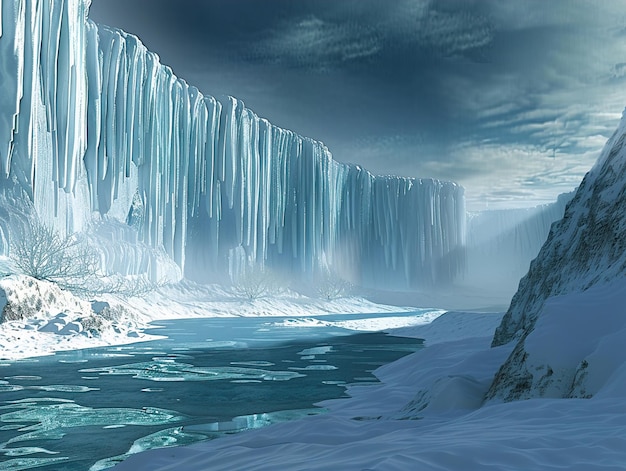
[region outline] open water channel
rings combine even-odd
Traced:
[[[358,333],[331,325],[294,327],[281,318],[211,318],[160,322],[151,333],[167,338],[130,345],[60,353],[51,356],[12,362],[0,362],[0,470],[93,471],[109,468],[130,454],[158,447],[183,445],[322,412],[314,403],[344,396],[346,384],[376,381],[372,370],[422,348],[421,340],[390,336],[380,333]],[[317,317],[327,323],[350,319],[381,318],[384,314]],[[419,312],[393,314],[393,316],[417,316]]]

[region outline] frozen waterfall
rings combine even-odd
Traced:
[[[455,183],[394,177],[377,177],[356,166],[337,163],[322,143],[279,128],[256,115],[233,97],[221,103],[178,78],[132,34],[96,25],[87,18],[89,0],[17,0],[0,2],[0,159],[3,191],[26,194],[40,217],[64,232],[87,231],[99,220],[97,233],[106,233],[118,245],[105,250],[108,270],[124,273],[147,271],[156,276],[160,256],[146,257],[143,247],[166,252],[188,276],[203,280],[222,278],[230,266],[264,266],[293,273],[309,274],[328,268],[340,270],[355,283],[407,287],[451,280],[464,269],[465,209],[463,189]],[[134,229],[136,236],[115,225],[122,223]],[[114,229],[101,229],[109,220]],[[141,246],[132,248],[135,238]]]

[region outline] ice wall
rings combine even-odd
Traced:
[[[497,210],[491,210],[468,214],[467,232],[466,269],[463,283],[483,287],[488,286],[492,289],[504,289],[509,297],[513,295],[521,278],[527,273],[531,261],[537,256],[549,233],[552,223],[561,219],[567,204],[573,197],[573,193],[561,194],[554,203],[528,208]]]
[[[363,169],[335,162],[323,143],[281,129],[258,117],[235,98],[220,102],[182,81],[135,37],[121,31],[95,25],[87,19],[88,0],[15,0],[1,4],[0,71],[0,159],[4,189],[19,186],[31,199],[41,217],[66,232],[88,229],[94,219],[122,221],[137,230],[139,242],[153,248],[162,248],[190,276],[203,279],[212,274],[224,274],[233,263],[245,266],[259,265],[301,273],[311,273],[326,266],[340,269],[361,284],[383,282],[406,286],[450,280],[462,269],[465,225],[464,189],[454,183],[393,177],[375,177]],[[129,267],[146,266],[141,256],[129,251],[128,256],[116,254],[118,271],[134,271]]]

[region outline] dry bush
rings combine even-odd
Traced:
[[[13,272],[52,282],[63,288],[83,297],[90,297],[106,293],[116,294],[124,296],[140,296],[155,290],[165,284],[164,282],[152,282],[144,277],[107,276],[103,273],[100,253],[85,240],[74,234],[64,237],[54,229],[46,225],[34,216],[24,233],[12,234],[9,255]]]
[[[267,268],[253,267],[247,269],[238,277],[233,286],[233,291],[236,296],[250,300],[254,300],[263,297],[274,295],[280,292],[281,286],[280,280],[278,276]]]
[[[354,286],[350,282],[329,269],[325,269],[316,279],[316,291],[318,296],[327,300],[332,300],[348,296],[351,292]]]
[[[60,286],[71,290],[80,288],[99,276],[101,264],[99,255],[94,249],[74,235],[63,237],[55,230],[45,225],[38,218],[32,218],[31,223],[27,230],[21,234],[12,234],[9,257],[14,271],[31,277],[40,280],[50,281]]]

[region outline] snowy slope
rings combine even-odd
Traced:
[[[233,97],[221,103],[180,79],[135,37],[120,30],[97,26],[87,19],[89,0],[18,0],[1,2],[0,71],[0,190],[30,199],[40,217],[63,232],[87,230],[94,219],[114,220],[135,228],[138,240],[153,249],[163,249],[190,278],[223,280],[229,269],[236,274],[249,265],[264,265],[293,274],[311,273],[331,266],[355,283],[404,286],[452,280],[462,269],[465,228],[464,189],[452,182],[374,176],[362,168],[338,163],[324,144],[277,127],[262,119]],[[161,258],[119,243],[120,256],[105,250],[106,264],[122,273],[134,274],[143,270],[156,279]],[[0,223],[1,238],[9,239]]]
[[[623,297],[622,281],[626,272],[626,172],[626,120],[624,116],[620,125],[605,147],[597,163],[585,177],[575,196],[566,208],[564,218],[553,226],[549,238],[532,264],[494,337],[493,345],[501,345],[514,340],[516,346],[511,356],[500,370],[490,390],[489,397],[510,400],[548,395],[561,397],[586,396],[597,390],[598,384],[585,384],[589,379],[590,356],[598,347],[582,341],[581,335],[585,335],[584,318],[588,319],[587,335],[592,343],[605,342],[605,336],[612,332],[619,336],[622,319],[626,314],[626,304]],[[543,336],[549,325],[561,327],[558,341]],[[562,354],[540,346],[549,342],[563,350]],[[572,343],[579,345],[579,351],[573,356],[567,357]],[[583,292],[566,298],[566,309],[557,296]],[[572,308],[572,299],[579,299]]]

